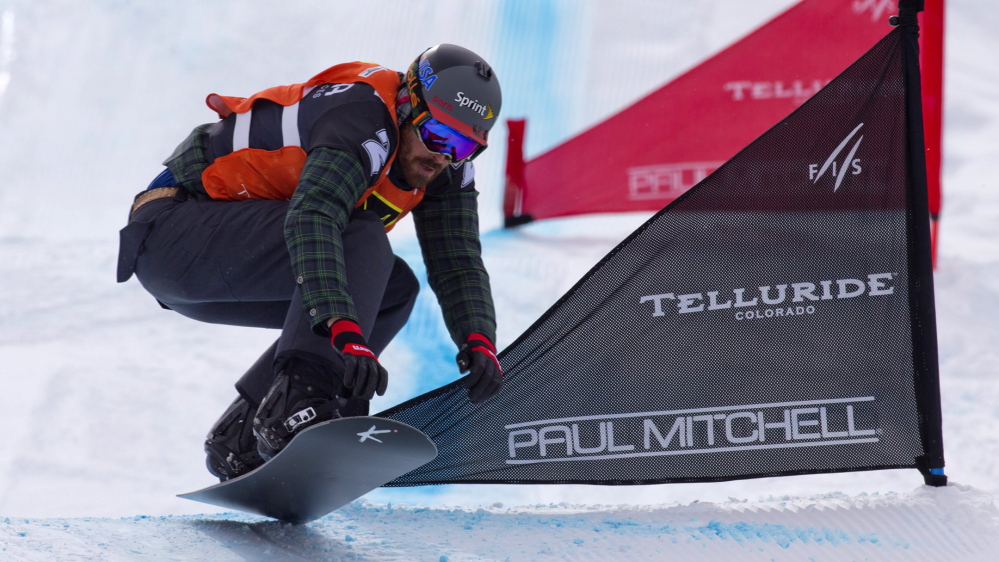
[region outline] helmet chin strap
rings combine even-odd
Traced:
[[[413,109],[408,88],[404,78],[396,98],[396,108],[397,124],[400,128],[412,115]]]

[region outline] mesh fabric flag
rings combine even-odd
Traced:
[[[921,142],[914,15],[795,111],[651,219],[616,248],[500,356],[507,376],[502,393],[481,405],[472,405],[457,382],[382,413],[425,431],[440,448],[436,460],[395,481],[394,485],[449,483],[569,483],[624,484],[701,481],[882,468],[920,467],[927,476],[943,466],[931,278],[928,263],[925,166],[919,159]]]

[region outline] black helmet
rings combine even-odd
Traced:
[[[469,50],[453,44],[439,44],[424,51],[412,64],[407,73],[407,86],[413,110],[414,123],[418,124],[422,120],[432,118],[456,130],[481,145],[475,156],[486,147],[489,131],[498,119],[501,106],[501,91],[499,83],[492,69],[480,56]]]

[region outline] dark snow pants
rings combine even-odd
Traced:
[[[120,236],[118,282],[126,281],[133,271],[145,289],[164,306],[185,316],[204,322],[243,326],[282,329],[280,337],[235,384],[240,394],[255,404],[261,401],[279,370],[292,356],[307,360],[341,377],[343,360],[327,339],[312,332],[310,319],[302,305],[301,292],[293,273],[283,231],[288,201],[221,202],[202,197],[188,199],[183,191],[176,197],[150,201],[135,211]],[[406,262],[393,254],[381,221],[370,211],[354,212],[342,236],[347,280],[360,325],[372,350],[379,355],[409,318],[420,285]],[[351,400],[345,415],[366,415],[367,401]]]

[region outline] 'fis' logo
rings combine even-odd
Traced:
[[[870,396],[780,403],[742,405],[669,411],[618,414],[534,421],[507,425],[508,464],[524,464],[680,455],[824,446],[853,446],[879,442],[882,430],[876,426],[877,412],[873,407],[875,398]]]
[[[827,171],[831,173],[831,177],[836,178],[833,191],[837,191],[846,175],[859,175],[862,170],[860,158],[854,158],[863,139],[863,135],[859,136],[853,144],[845,158],[841,161],[836,161],[840,154],[865,124],[861,123],[851,131],[833,151],[821,166],[817,164],[809,164],[809,179],[815,184],[824,177]]]

